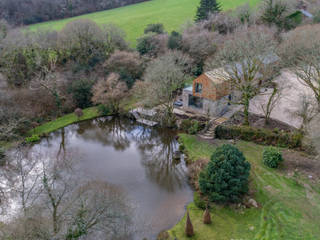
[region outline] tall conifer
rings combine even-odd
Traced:
[[[198,7],[196,16],[195,20],[197,21],[201,21],[207,19],[210,13],[220,12],[221,11],[221,7],[219,3],[218,4],[216,0],[200,0],[200,6]]]

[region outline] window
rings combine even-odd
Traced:
[[[196,83],[195,88],[195,92],[198,93],[202,93],[202,84],[198,83]]]

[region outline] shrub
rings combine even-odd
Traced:
[[[208,196],[209,200],[212,201],[221,203],[226,202],[240,202],[242,195],[248,192],[248,179],[250,171],[250,163],[246,161],[244,156],[235,146],[226,144],[222,146],[217,148],[216,151],[212,154],[211,159],[207,167],[200,173],[199,180],[199,186],[200,190],[204,195]]]
[[[161,54],[163,54],[166,52],[167,48],[168,36],[165,34],[161,34],[149,33],[137,39],[137,50],[140,54],[141,55],[146,55],[150,57],[156,57]]]
[[[24,140],[28,143],[32,143],[40,141],[40,137],[37,135],[35,134],[30,137],[28,137]]]
[[[179,32],[173,31],[172,32],[170,36],[169,35],[168,44],[168,48],[171,49],[181,49],[182,45],[182,36]]]
[[[76,109],[75,109],[74,113],[79,119],[82,115],[83,117],[83,113],[82,109],[78,108]]]
[[[182,120],[180,128],[184,131],[188,133],[189,134],[196,134],[199,130],[200,129],[199,122],[195,120],[185,119],[186,120]]]
[[[268,147],[264,149],[263,154],[263,163],[267,166],[271,168],[277,168],[280,162],[284,161],[283,160],[281,152],[276,148],[272,147]]]
[[[266,129],[258,129],[253,127],[245,126],[235,126],[219,125],[215,130],[215,137],[222,139],[241,139],[247,141],[252,141],[260,144],[278,146],[282,147],[295,148],[304,148],[302,143],[303,135],[301,132],[288,132],[280,131],[276,129],[273,131]]]
[[[111,112],[109,108],[105,105],[102,104],[98,106],[98,110],[101,115],[109,115]]]
[[[5,151],[1,146],[0,149],[0,160],[5,158],[6,154],[5,156]]]
[[[207,205],[206,201],[202,199],[201,195],[197,192],[195,190],[194,195],[194,204],[200,209],[205,210]]]
[[[144,33],[146,34],[150,32],[151,32],[155,33],[160,34],[164,33],[164,28],[163,24],[159,23],[155,23],[157,24],[148,24],[146,28],[144,29]]]
[[[196,134],[199,130],[199,122],[197,121],[192,121],[192,125],[191,126],[188,130],[188,133],[191,134]]]
[[[73,101],[77,107],[82,108],[86,108],[91,106],[92,104],[91,97],[92,99],[92,93],[93,81],[84,79],[80,79],[82,80],[74,81],[72,84],[70,89],[68,90],[70,91],[72,95]]]

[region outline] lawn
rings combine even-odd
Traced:
[[[41,23],[29,26],[30,30],[45,29],[61,30],[68,22],[77,19],[90,19],[101,25],[103,24],[112,23],[116,25],[125,31],[127,35],[127,40],[131,42],[134,45],[137,38],[141,36],[146,25],[152,23],[163,23],[167,32],[171,32],[173,30],[179,30],[180,26],[187,21],[194,19],[195,13],[200,0],[153,0],[150,1],[118,8],[94,13],[83,15],[77,17],[60,20]],[[220,0],[221,4],[224,10],[230,9],[249,2],[251,6],[255,6],[261,0]]]
[[[262,206],[258,209],[254,208],[239,210],[229,207],[215,206],[211,211],[213,224],[209,225],[202,224],[202,219],[203,211],[198,209],[192,202],[188,207],[195,232],[195,236],[191,238],[187,238],[184,234],[185,218],[169,231],[172,237],[175,237],[180,240],[186,239],[209,240],[209,239],[216,240],[232,239],[237,240],[276,240],[280,239],[287,240],[315,240],[320,239],[320,230],[319,226],[320,218],[320,195],[319,186],[313,187],[299,175],[294,175],[290,178],[281,170],[276,170],[270,169],[264,166],[261,161],[263,146],[241,141],[236,145],[245,155],[247,159],[251,164],[250,187],[254,192],[254,199]],[[196,160],[196,156],[209,158],[215,147],[224,141],[221,141],[214,145],[199,141],[196,137],[188,135],[181,135],[181,140],[183,141],[187,151],[192,160]]]
[[[78,122],[95,118],[100,116],[97,107],[91,107],[83,110],[83,114],[84,115],[79,118],[73,113],[68,114],[49,122],[39,126],[33,129],[28,132],[28,135],[34,135],[32,134],[40,135],[49,133],[69,125]]]

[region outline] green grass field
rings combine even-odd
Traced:
[[[320,218],[320,195],[319,186],[309,185],[307,181],[300,176],[287,177],[281,169],[277,170],[267,168],[262,163],[262,146],[251,143],[240,141],[236,145],[245,155],[247,159],[251,164],[250,184],[250,188],[254,190],[254,197],[257,202],[261,204],[261,208],[257,209],[253,208],[241,210],[236,210],[230,207],[215,206],[211,211],[213,223],[210,225],[203,225],[202,220],[203,211],[198,209],[192,202],[188,207],[195,232],[195,237],[188,238],[184,235],[185,217],[174,227],[170,231],[171,236],[181,240],[185,239],[208,240],[228,240],[232,239],[237,240],[298,240],[302,239],[307,240],[316,240],[320,239],[320,230],[319,226]],[[208,143],[198,141],[195,136],[185,135],[181,135],[182,140],[190,157],[194,162],[196,156],[209,158],[211,154],[216,146]],[[217,145],[224,143],[221,140]]]
[[[83,110],[83,114],[84,115],[79,118],[73,113],[68,114],[49,122],[39,126],[33,129],[28,132],[28,135],[34,135],[32,134],[39,135],[46,134],[67,126],[74,123],[78,122],[95,118],[100,116],[97,107],[91,107]]]
[[[173,30],[179,30],[181,25],[187,21],[194,19],[195,13],[200,0],[153,0],[150,1],[109,10],[93,13],[71,18],[60,20],[41,23],[29,26],[29,29],[33,30],[42,29],[47,29],[60,30],[69,22],[76,19],[90,19],[99,24],[113,23],[125,31],[127,35],[127,40],[134,44],[137,38],[141,36],[146,25],[153,23],[163,23],[167,32],[171,32]],[[249,2],[251,6],[256,5],[261,0],[220,0],[222,6],[224,10],[230,9]]]

